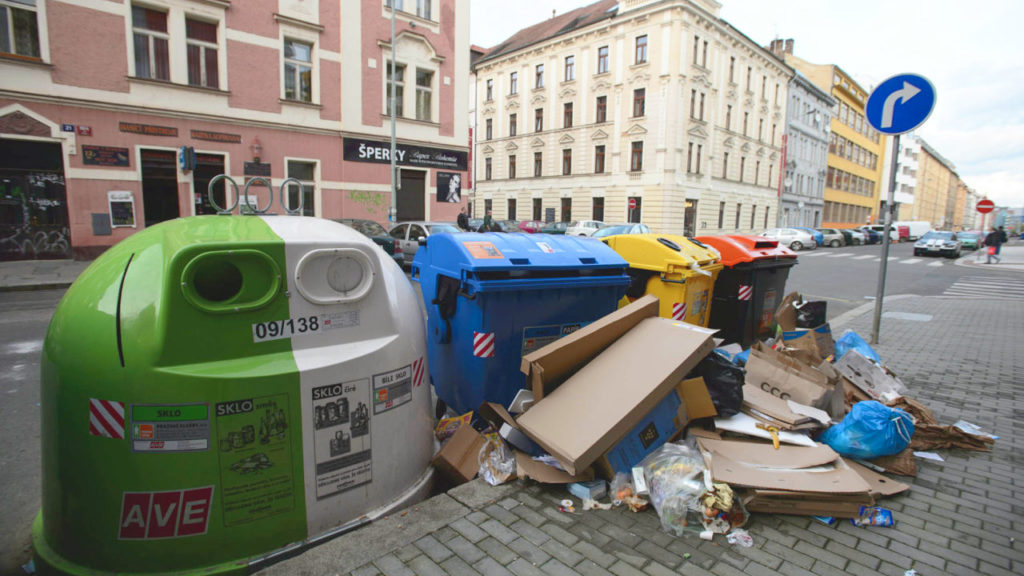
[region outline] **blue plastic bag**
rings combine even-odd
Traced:
[[[881,358],[873,348],[856,333],[851,330],[847,330],[835,344],[835,348],[836,360],[841,359],[848,350],[855,350],[863,356],[877,363],[881,364]]]
[[[914,433],[914,426],[912,417],[901,409],[891,408],[873,400],[859,402],[854,405],[850,413],[838,424],[826,430],[820,439],[841,455],[857,458],[868,459],[900,453],[908,446]]]

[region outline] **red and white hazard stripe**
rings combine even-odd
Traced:
[[[89,433],[96,436],[118,439],[124,439],[124,426],[125,422],[124,413],[124,404],[120,402],[96,399],[91,398],[89,402]]]
[[[412,378],[413,386],[417,387],[421,386],[423,382],[424,370],[424,360],[422,357],[413,363],[412,368]]]
[[[681,321],[685,319],[686,311],[687,306],[685,302],[677,302],[673,303],[672,312],[672,319],[675,320]]]
[[[738,299],[742,301],[747,301],[752,298],[753,286],[749,285],[740,285],[738,293]]]
[[[477,357],[486,358],[494,356],[494,345],[495,333],[488,333],[474,332],[473,355]]]

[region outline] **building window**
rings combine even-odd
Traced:
[[[422,18],[427,19],[431,19],[431,0],[417,0],[417,8],[416,15]]]
[[[774,103],[776,106],[778,105],[780,89],[780,84],[776,82],[775,88],[774,99]]]
[[[533,198],[532,201],[532,212],[533,220],[538,220],[539,222],[542,218],[542,198]]]
[[[403,102],[404,100],[404,77],[405,65],[395,63],[394,74],[391,73],[391,62],[387,61],[386,70],[388,80],[387,91],[385,95],[387,101],[386,112],[388,116],[392,115],[391,104],[391,97],[392,83],[394,86],[394,105],[395,103],[394,115],[402,118],[404,110]]]
[[[725,152],[723,155],[722,176],[723,180],[728,178],[728,167],[729,153]]]
[[[535,77],[535,88],[542,88],[544,85],[544,64],[539,64],[536,66]]]
[[[777,128],[777,124],[773,122],[771,132],[771,139],[769,143],[774,146],[776,133]]]
[[[725,207],[726,203],[723,201],[719,203],[718,220],[718,224],[717,228],[722,229],[724,225],[724,219]]]
[[[564,103],[563,120],[563,127],[568,128],[572,127],[573,123],[573,102],[568,102]]]
[[[288,187],[288,209],[297,209],[299,204],[299,194],[302,194],[303,216],[314,216],[314,202],[315,180],[316,162],[295,161],[289,160],[287,164],[287,178],[296,178],[301,184],[301,188],[293,184]]]
[[[747,67],[746,80],[746,91],[750,92],[751,90],[752,69],[751,65]]]
[[[603,123],[607,121],[607,96],[599,96],[596,100],[596,112],[595,123]]]
[[[735,69],[736,57],[730,57],[729,74],[729,82],[734,84],[735,80],[734,75]]]
[[[759,119],[758,134],[758,140],[761,141],[763,140],[763,119]]]
[[[745,156],[741,156],[740,171],[738,180],[743,183],[745,176]]]
[[[431,71],[417,68],[416,73],[416,119],[423,121],[432,121],[432,90],[433,72]]]
[[[533,173],[534,177],[542,177],[542,152],[535,152],[533,159]]]
[[[509,136],[512,137],[517,135],[517,114],[514,113],[509,115]]]
[[[167,23],[167,13],[138,6],[132,6],[133,35],[135,68],[135,77],[170,81],[170,74]],[[12,16],[16,16],[14,8],[5,6],[4,17],[9,9]],[[12,18],[12,23],[3,23],[5,35],[10,35],[6,27],[14,23]],[[3,43],[10,43],[9,39],[4,39]],[[15,45],[19,40],[15,35]]]
[[[596,197],[592,199],[592,219],[598,221],[604,221],[604,197]]]
[[[518,72],[510,72],[510,95],[515,95],[518,91]]]
[[[645,115],[645,88],[634,89],[633,108],[633,117],[641,117]]]
[[[511,154],[508,158],[508,179],[516,179],[516,156]]]
[[[285,99],[306,102],[312,102],[312,44],[294,40],[284,39],[284,77]]]
[[[485,140],[491,140],[493,137],[493,123],[492,119],[485,119]]]
[[[768,186],[772,186],[773,176],[774,164],[770,164],[769,167],[769,171],[767,184]],[[813,183],[813,178],[811,180]]]
[[[703,148],[702,144],[697,145],[696,159],[695,172],[698,174],[702,173],[702,148]]]
[[[631,147],[630,170],[633,172],[638,172],[643,170],[643,144],[642,140],[637,142],[632,142]]]
[[[692,119],[696,118],[695,113],[696,115],[696,108],[697,94],[696,89],[691,89],[691,99],[690,114],[690,118]]]
[[[486,82],[486,100],[489,101],[493,100],[493,79],[488,79]]]
[[[219,88],[218,62],[217,24],[200,21],[186,18],[186,39],[188,74],[189,85],[206,87],[215,89]]]
[[[760,161],[756,161],[755,166],[755,173],[754,184],[757,185],[759,184],[759,174],[761,162]]]
[[[627,221],[630,223],[641,223],[642,202],[642,198],[637,196],[632,196],[627,198]],[[631,209],[630,206],[634,206]]]
[[[647,51],[648,39],[647,35],[643,35],[636,38],[635,53],[635,64],[647,63]]]
[[[702,92],[700,95],[699,112],[699,118],[702,122],[704,119],[704,107],[706,94]]]
[[[597,70],[596,74],[600,74],[608,72],[609,58],[609,50],[608,46],[603,46],[598,49]]]
[[[702,61],[701,66],[706,67],[707,65],[707,59],[709,42],[706,40],[703,41],[702,56]]]
[[[736,207],[735,218],[735,223],[734,228],[738,230],[740,227],[740,221],[742,209],[742,203],[737,203]]]
[[[571,216],[572,198],[561,198],[561,221],[566,222],[571,221]]]
[[[572,171],[572,149],[563,149],[562,154],[562,175],[571,175]]]
[[[748,130],[749,116],[749,112],[744,112],[743,123],[743,135],[747,137]]]
[[[488,157],[489,158],[485,158],[485,180],[492,180],[492,158]]]
[[[751,211],[750,223],[750,227],[752,230],[755,226],[755,217],[757,209],[757,205],[753,205]]]
[[[40,49],[36,5],[36,0],[4,0],[0,5],[0,53],[11,54],[36,59],[40,58]],[[164,52],[166,56],[166,38],[164,44]],[[165,19],[163,32],[166,33],[166,24]],[[134,12],[137,8],[133,6],[133,21]]]
[[[763,226],[766,228],[768,227],[769,213],[770,207],[766,205],[765,209],[764,218],[764,222]]]
[[[694,38],[692,54],[693,52],[693,65],[697,65],[699,61],[698,58],[698,54],[700,43],[700,38],[695,35]]]
[[[732,105],[727,105],[726,115],[725,120],[725,127],[727,130],[731,130],[731,123]]]
[[[766,100],[766,98],[767,76],[765,74],[762,78],[762,85],[761,98],[762,100]]]
[[[543,132],[543,109],[538,107],[535,111],[535,132]]]
[[[604,173],[605,169],[605,145],[599,145],[595,146],[594,167],[594,173]]]
[[[574,56],[570,55],[565,58],[564,75],[564,81],[573,81],[575,77],[575,71]]]

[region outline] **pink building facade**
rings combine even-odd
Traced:
[[[468,165],[468,106],[468,0],[40,0],[0,0],[9,29],[0,42],[0,259],[91,258],[140,229],[169,219],[216,212],[237,203],[268,207],[268,182],[274,192],[269,211],[280,213],[282,182],[290,208],[322,218],[367,218],[387,225],[391,206],[389,72],[394,50],[397,138],[401,188],[397,195],[397,220],[453,221],[462,204],[461,183],[466,180]],[[239,186],[238,196],[223,178],[210,192],[210,181],[225,173]],[[391,1],[395,1],[396,41],[391,45]]]

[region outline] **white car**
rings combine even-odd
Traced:
[[[776,228],[767,230],[761,234],[761,236],[777,240],[782,245],[786,246],[795,251],[806,249],[815,249],[817,246],[813,236],[807,232],[793,228]]]
[[[573,221],[566,230],[565,235],[584,236],[590,236],[599,229],[606,225],[600,221],[590,220],[588,221]]]
[[[432,234],[445,233],[458,233],[462,231],[452,224],[448,223],[426,222],[401,222],[390,229],[389,234],[395,241],[396,247],[401,246],[405,264],[411,264],[418,249],[420,239],[425,238]]]

